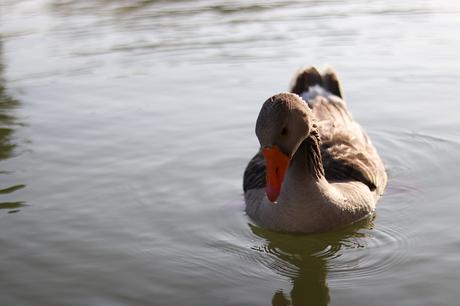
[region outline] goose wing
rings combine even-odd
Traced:
[[[251,189],[265,188],[266,184],[265,167],[265,161],[263,156],[260,150],[250,161],[247,166],[244,173],[243,180],[243,188],[244,192]]]
[[[378,155],[367,134],[358,123],[353,120],[343,100],[335,96],[325,97],[319,96],[308,102],[314,113],[316,118],[321,141],[321,152],[326,179],[331,182],[338,181],[357,181],[361,182],[380,195],[384,190],[387,180],[386,172],[384,168],[383,163]]]

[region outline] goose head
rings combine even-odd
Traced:
[[[257,119],[255,132],[260,144],[263,155],[265,159],[266,169],[266,192],[268,199],[272,202],[276,201],[280,193],[284,177],[292,159],[301,144],[309,135],[312,128],[312,113],[308,106],[298,95],[289,93],[283,93],[272,96],[264,103]]]

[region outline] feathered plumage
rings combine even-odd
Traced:
[[[326,230],[355,221],[372,212],[387,183],[387,176],[382,162],[368,136],[359,124],[355,122],[347,108],[337,76],[330,68],[322,75],[313,67],[299,72],[295,78],[290,93],[285,93],[274,96],[267,101],[262,108],[256,127],[261,145],[261,149],[250,161],[245,171],[243,185],[248,215],[262,226],[282,231],[307,232]],[[267,180],[266,160],[262,154],[264,148],[276,147],[291,160],[282,184],[278,204],[271,203],[265,195]],[[282,134],[289,126],[289,135]],[[296,130],[308,130],[304,135]],[[303,119],[298,122],[297,117]]]

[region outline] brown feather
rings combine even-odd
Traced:
[[[250,160],[247,166],[244,173],[243,180],[243,189],[245,193],[247,190],[254,189],[265,188],[266,184],[265,167],[265,161],[263,156],[260,151]]]
[[[310,68],[299,73],[292,89],[293,93],[301,94],[303,90],[308,90],[309,86],[321,84],[325,84],[327,90],[336,95],[327,97],[319,96],[307,102],[317,121],[308,138],[303,141],[310,147],[308,159],[310,171],[316,179],[323,176],[330,182],[340,182],[357,181],[363,183],[372,191],[380,195],[385,187],[387,178],[383,164],[365,131],[353,119],[346,106],[345,102],[340,98],[342,94],[336,73],[330,70],[321,78],[318,78],[319,72],[314,68]],[[250,161],[245,171],[243,181],[243,188],[245,192],[251,189],[264,188],[266,184],[265,177],[265,160],[259,151]]]
[[[344,102],[340,99],[318,97],[308,102],[317,120],[318,131],[320,135],[322,159],[326,179],[330,182],[347,181],[358,181],[368,186],[370,190],[381,194],[386,184],[386,174],[383,164],[365,131],[353,120],[351,115],[348,111]]]

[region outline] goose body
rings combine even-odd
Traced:
[[[269,98],[263,105],[256,123],[256,134],[260,143],[260,149],[248,164],[244,174],[243,185],[247,214],[260,226],[277,231],[310,233],[329,230],[349,224],[364,218],[374,211],[376,202],[383,192],[387,182],[387,175],[383,164],[367,134],[358,123],[354,121],[342,96],[340,85],[335,72],[330,69],[321,74],[313,67],[299,72],[295,78],[290,93],[282,93]]]

